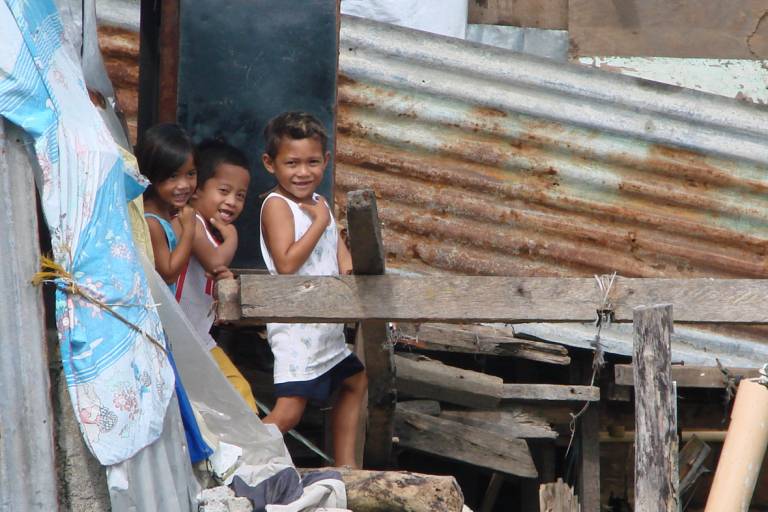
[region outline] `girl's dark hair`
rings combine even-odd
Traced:
[[[181,167],[194,152],[194,146],[190,138],[182,128],[175,124],[158,124],[148,129],[135,149],[140,172],[146,176],[152,184],[157,184],[167,179]],[[150,196],[154,194],[153,185],[145,191],[145,196]]]
[[[295,140],[299,140],[309,138],[316,138],[321,144],[324,155],[327,150],[328,138],[326,131],[320,121],[311,114],[304,112],[286,112],[270,120],[264,131],[265,147],[266,154],[272,159],[276,158],[280,142],[282,138],[287,137]]]
[[[197,170],[197,188],[202,189],[206,181],[215,176],[216,168],[222,164],[228,164],[241,167],[249,171],[249,162],[247,156],[240,150],[220,138],[203,140],[197,147],[195,153],[195,166]]]

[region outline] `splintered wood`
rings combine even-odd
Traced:
[[[396,415],[395,430],[399,440],[399,446],[456,460],[512,475],[528,478],[535,478],[538,474],[525,440],[511,438],[481,429],[445,419],[424,414],[402,407],[398,404]]]
[[[416,325],[416,324],[398,324],[398,342],[415,348],[440,352],[450,352],[499,356],[510,356],[565,366],[571,362],[566,347],[550,343],[516,338],[513,327],[500,325],[459,325],[432,323]]]
[[[539,492],[539,502],[540,506],[539,510],[542,512],[581,512],[578,498],[574,494],[573,489],[562,481],[562,479],[559,479],[553,483],[541,484]]]

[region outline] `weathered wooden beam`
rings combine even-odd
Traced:
[[[507,400],[530,401],[572,401],[595,402],[600,401],[600,389],[595,386],[540,384],[503,384],[502,399]]]
[[[322,468],[339,472],[346,488],[347,508],[356,512],[401,512],[405,510],[412,512],[462,512],[464,499],[461,489],[453,476],[441,476],[399,471],[370,471],[341,468]],[[300,469],[301,474],[318,470],[316,469]]]
[[[514,336],[514,328],[510,326],[468,325],[459,325],[432,323],[424,324],[400,323],[398,327],[398,341],[413,347],[425,350],[516,357],[546,363],[564,365],[571,364],[567,349],[560,345],[537,341],[521,339]]]
[[[504,384],[501,378],[469,370],[461,369],[446,365],[439,361],[426,358],[412,358],[401,355],[395,355],[397,371],[395,382],[398,392],[420,398],[428,398],[473,408],[492,408],[498,405],[501,399]]]
[[[319,277],[293,276],[241,275],[242,316],[245,321],[314,322],[343,322],[365,320],[416,322],[478,323],[487,322],[557,322],[592,321],[602,297],[594,279],[578,278],[523,278],[488,276],[409,276],[398,275]],[[676,305],[676,321],[708,323],[768,323],[768,308],[762,307],[768,300],[768,281],[756,279],[641,279],[616,278],[609,301],[614,307],[614,322],[628,322],[632,320],[632,308],[639,305],[664,302]]]
[[[475,427],[510,438],[533,439],[554,439],[558,437],[557,432],[546,422],[522,410],[498,410],[488,411],[466,410],[444,410],[438,415],[442,418],[458,422],[466,425]]]
[[[671,335],[673,328],[672,305],[667,304],[647,307],[637,307],[634,312],[634,351],[633,358],[634,368],[636,433],[635,450],[635,512],[676,512],[678,508],[678,466],[677,416],[671,370]]]
[[[514,439],[438,417],[431,416],[408,410],[398,405],[396,412],[395,430],[399,440],[399,446],[459,461],[512,475],[528,478],[535,478],[537,473],[526,442],[520,439]]]
[[[393,419],[397,396],[395,384],[395,369],[393,357],[393,349],[387,338],[386,318],[367,320],[361,318],[358,328],[358,338],[364,358],[368,380],[368,393],[366,439],[364,457],[365,466],[371,468],[386,468],[390,466],[394,426]],[[353,270],[356,275],[377,275],[385,273],[385,257],[375,196],[372,190],[350,191],[347,196],[347,225],[350,242]]]
[[[726,378],[718,367],[684,366],[675,365],[671,367],[671,379],[676,382],[678,388],[726,388]],[[615,383],[621,385],[630,386],[634,386],[634,367],[630,364],[622,364],[614,366]],[[729,376],[733,378],[753,378],[759,376],[759,370],[756,368],[727,368]]]

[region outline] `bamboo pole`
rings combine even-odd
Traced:
[[[732,414],[730,424],[706,506],[705,512],[744,512],[748,510],[768,443],[768,389],[754,380],[743,380],[739,386]]]

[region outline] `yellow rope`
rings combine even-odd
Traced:
[[[116,318],[142,335],[154,344],[164,352],[168,352],[163,344],[152,336],[147,333],[140,327],[132,322],[116,311],[108,304],[93,297],[85,290],[77,284],[71,274],[61,265],[57,263],[51,258],[46,256],[41,256],[41,270],[34,275],[32,279],[32,284],[38,286],[44,283],[52,283],[62,290],[72,295],[78,295],[97,307],[110,313]]]

